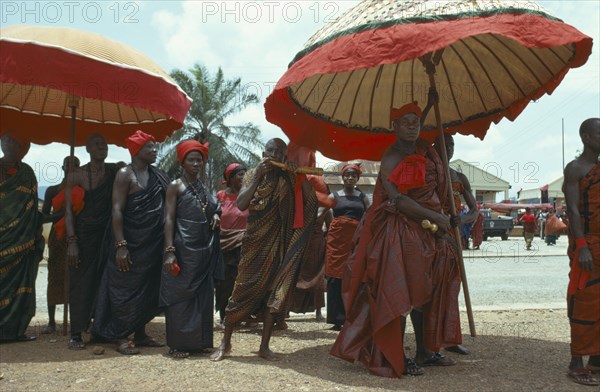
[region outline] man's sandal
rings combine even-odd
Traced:
[[[600,382],[592,375],[592,371],[588,369],[571,369],[566,375],[574,382],[582,385],[591,386],[596,386],[600,385]]]
[[[167,355],[171,357],[173,359],[184,359],[189,357],[190,355],[190,353],[185,351],[181,351],[176,349],[170,349]]]
[[[84,350],[86,346],[84,342],[80,336],[73,336],[75,337],[71,337],[68,343],[68,349],[73,350]]]
[[[123,342],[119,344],[118,343],[117,352],[118,352],[123,355],[136,355],[140,353],[139,349],[138,349],[132,341],[126,341],[128,342]]]
[[[403,375],[417,376],[422,375],[425,373],[423,368],[417,365],[412,359],[408,358],[406,358],[404,362],[404,368]]]
[[[437,366],[451,366],[456,365],[456,362],[450,358],[439,353],[433,353],[432,355],[422,361],[417,361],[417,365],[424,367]]]
[[[147,336],[140,340],[136,340],[134,339],[135,346],[140,347],[164,347],[165,345],[155,340],[151,337]]]

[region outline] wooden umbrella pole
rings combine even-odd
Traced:
[[[64,301],[63,312],[63,336],[66,336],[68,332],[69,320],[68,316],[70,283],[69,274],[70,270],[69,263],[65,263],[64,280],[63,288],[64,292],[63,297]],[[71,111],[71,123],[70,146],[70,161],[73,162],[74,158],[76,118],[77,101],[73,96],[70,103]]]
[[[463,290],[469,325],[470,333],[472,337],[476,336],[475,326],[469,291],[465,267],[462,252],[462,246],[460,233],[458,227],[454,227],[455,238],[458,245],[457,254]],[[434,111],[436,118],[437,125],[440,138],[442,161],[446,171],[447,179],[447,191],[450,207],[451,215],[456,217],[457,213],[450,179],[450,170],[445,141],[440,110],[438,100],[434,104]],[[432,89],[436,89],[435,76],[435,66],[441,57],[441,51],[437,51],[432,61],[431,55],[421,58],[429,78],[430,86]]]

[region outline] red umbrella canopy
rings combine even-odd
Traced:
[[[416,100],[422,108],[426,104],[430,81],[419,58],[436,51],[443,50],[436,72],[436,86],[440,99],[440,108],[443,128],[483,139],[492,122],[497,123],[503,118],[514,120],[530,102],[554,91],[569,70],[584,65],[591,53],[592,39],[571,26],[554,17],[533,2],[519,3],[491,0],[442,2],[424,1],[364,0],[335,21],[323,27],[305,45],[304,49],[297,54],[265,103],[266,119],[281,127],[292,141],[320,151],[329,158],[340,160],[362,159],[379,160],[387,147],[395,140],[390,119],[391,110]],[[423,124],[424,133],[437,128],[434,112],[430,111]]]
[[[124,138],[139,128],[161,140],[181,127],[192,101],[167,73],[145,55],[121,43],[96,34],[68,28],[17,25],[0,29],[0,133],[15,132],[34,143],[69,142],[71,122],[71,103],[77,104],[75,145],[83,145],[90,134],[100,133],[112,144],[124,146]]]

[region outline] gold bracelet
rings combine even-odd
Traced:
[[[165,249],[165,253],[174,253],[176,250],[175,246],[171,245],[172,246],[167,246]]]
[[[118,240],[115,242],[115,246],[117,249],[122,247],[126,247],[127,245],[127,241],[125,240]]]

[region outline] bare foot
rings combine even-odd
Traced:
[[[213,361],[220,361],[230,354],[231,350],[231,345],[226,346],[222,344],[210,355],[210,360]]]
[[[269,361],[279,361],[280,359],[281,358],[269,349],[262,349],[262,348],[258,351],[258,355],[262,358]]]

